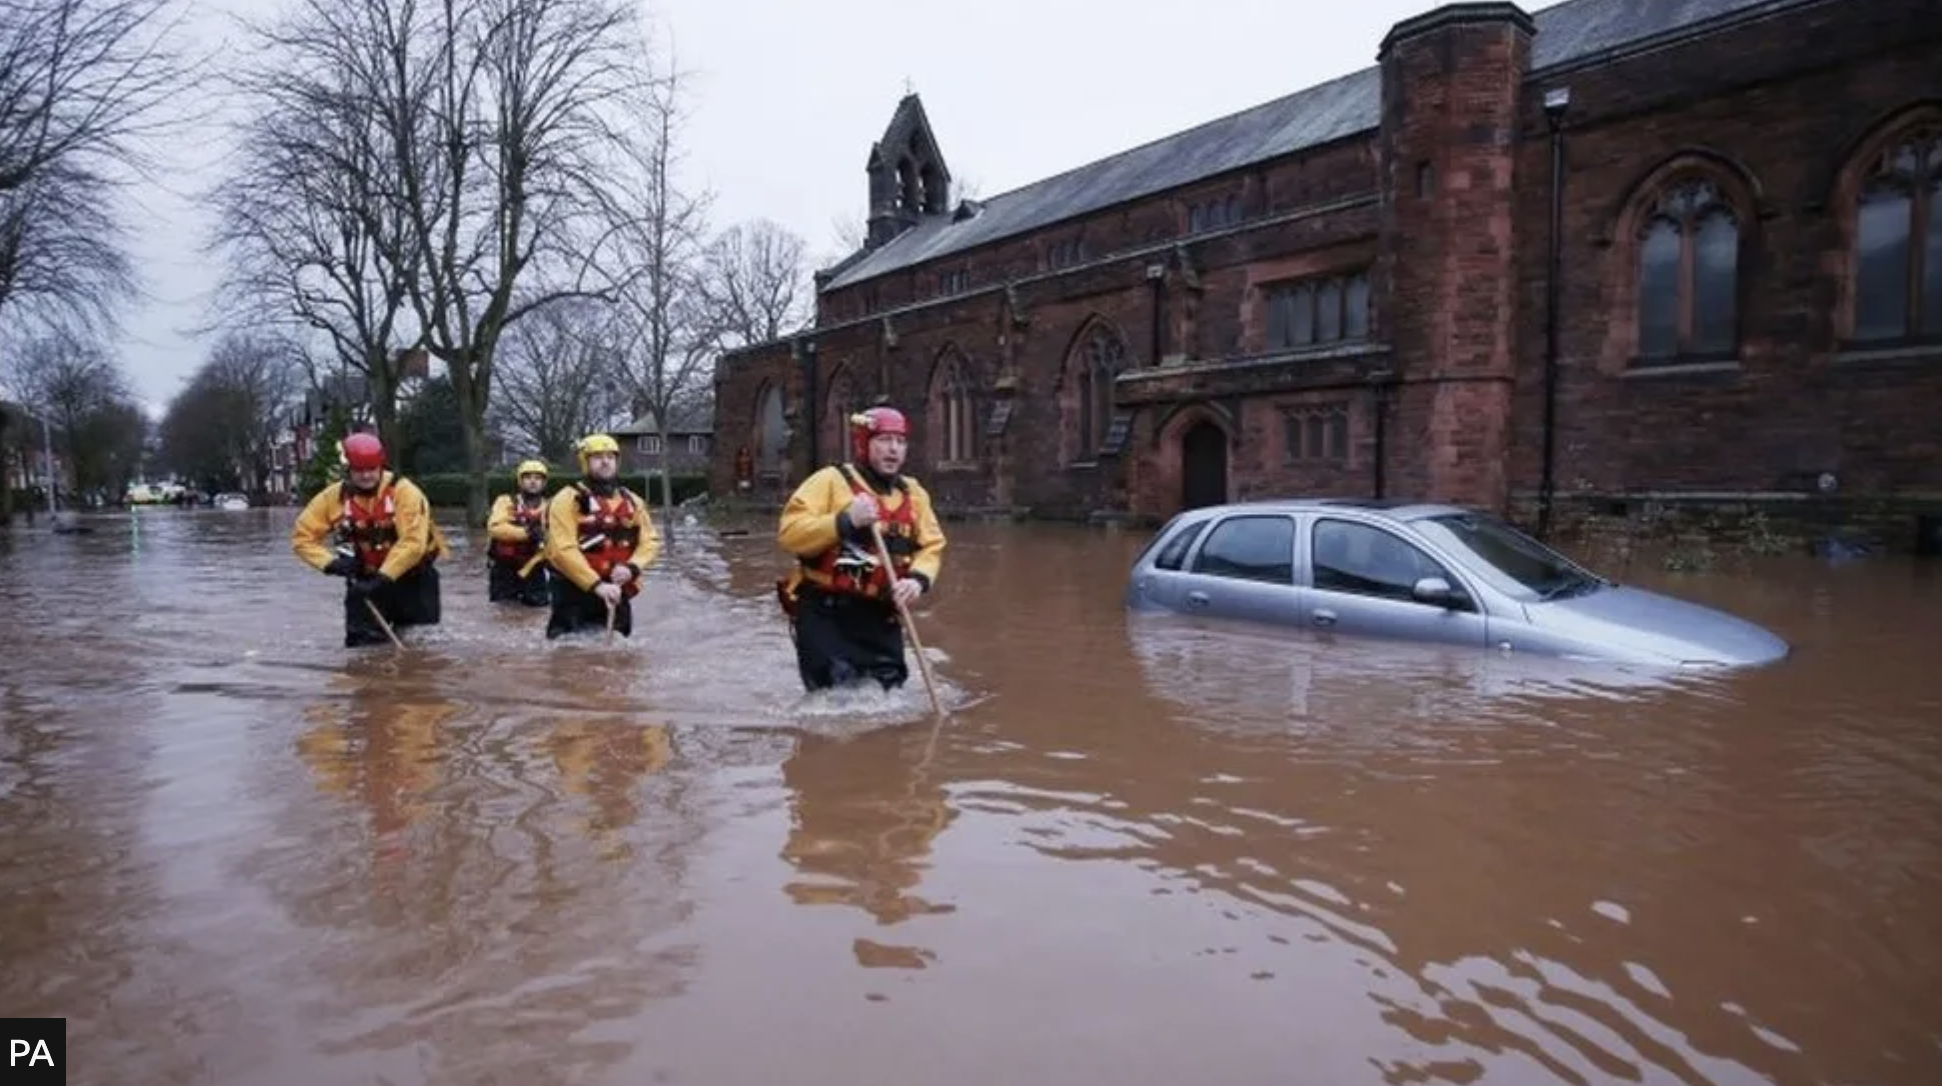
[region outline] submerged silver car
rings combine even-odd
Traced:
[[[1343,499],[1238,502],[1179,513],[1157,533],[1133,564],[1125,598],[1128,607],[1306,628],[1336,634],[1447,643],[1576,659],[1683,668],[1739,667],[1771,663],[1789,655],[1788,643],[1757,625],[1714,609],[1606,580],[1493,516],[1450,505]]]

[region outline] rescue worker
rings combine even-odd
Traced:
[[[548,605],[549,566],[537,561],[546,537],[547,504],[543,493],[549,477],[547,465],[537,459],[521,462],[515,471],[517,492],[496,497],[488,517],[488,595],[491,602],[517,601],[528,606],[539,607]]]
[[[897,605],[908,606],[934,587],[946,542],[925,487],[901,472],[908,450],[908,424],[902,412],[880,405],[850,417],[851,462],[824,467],[808,477],[794,492],[782,512],[778,532],[779,545],[798,557],[799,567],[777,584],[779,601],[792,624],[801,679],[810,691],[875,679],[886,690],[902,685],[909,677]],[[895,570],[882,570],[871,526],[880,529]]]
[[[596,433],[581,440],[576,453],[583,479],[557,492],[549,503],[546,557],[555,574],[550,580],[552,610],[546,632],[548,640],[587,629],[605,631],[609,607],[614,608],[614,631],[624,636],[632,636],[632,600],[640,591],[642,574],[658,555],[661,544],[646,502],[618,484],[619,446],[613,437]]]
[[[446,541],[433,520],[428,499],[416,484],[385,469],[385,451],[376,435],[356,432],[339,443],[345,479],[318,492],[299,514],[291,534],[292,549],[300,559],[327,575],[345,578],[345,647],[387,643],[389,638],[370,613],[373,604],[394,630],[417,625],[438,625],[441,614],[441,596],[436,561],[448,553]]]

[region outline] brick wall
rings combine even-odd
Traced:
[[[746,449],[756,466],[751,497],[780,501],[802,476],[794,463],[788,438],[778,450],[771,418],[767,418],[771,395],[779,396],[783,423],[789,426],[800,409],[801,381],[790,341],[779,341],[725,354],[717,363],[714,387],[714,439],[708,473],[710,493],[717,495],[743,494],[737,487],[736,468],[738,454]]]
[[[1118,456],[1086,458],[1076,450],[1078,366],[1092,330],[1103,325],[1119,338],[1130,369],[1151,369],[1155,362],[1155,294],[1146,269],[1164,265],[1158,353],[1211,357],[1260,349],[1259,286],[1264,281],[1336,267],[1366,266],[1375,255],[1374,158],[1370,141],[1358,139],[1127,205],[1030,237],[1001,242],[936,266],[971,266],[971,288],[964,295],[934,297],[935,265],[824,294],[825,315],[855,314],[873,290],[878,308],[869,319],[827,319],[815,334],[820,462],[830,462],[847,411],[883,396],[910,416],[914,435],[909,471],[924,479],[943,509],[1027,508],[1038,516],[1076,518],[1131,509],[1139,460],[1165,457],[1139,440],[1138,424]],[[946,354],[961,358],[983,390],[978,406],[978,466],[938,469],[938,362]],[[752,425],[764,380],[789,383],[793,404],[802,393],[785,348],[726,357],[719,368],[716,428]],[[1243,228],[1185,237],[1187,206],[1197,199],[1238,192],[1248,221]],[[1052,243],[1081,236],[1088,259],[1062,271],[1045,270],[1045,253]],[[717,443],[716,477],[732,479],[733,444],[726,437]],[[1263,406],[1259,427],[1275,427],[1280,408]],[[1342,473],[1331,467],[1324,484]]]
[[[1513,369],[1517,219],[1512,196],[1517,187],[1516,133],[1522,78],[1528,68],[1532,22],[1508,4],[1443,9],[1397,25],[1381,47],[1383,122],[1381,138],[1383,231],[1377,290],[1381,335],[1393,348],[1396,372],[1405,385],[1398,415],[1400,438],[1391,464],[1398,493],[1502,509],[1507,500],[1504,466]]]
[[[1566,123],[1556,487],[1562,493],[1802,490],[1824,470],[1838,473],[1841,488],[1876,492],[1942,490],[1942,454],[1933,405],[1942,403],[1942,348],[1894,358],[1840,360],[1840,290],[1846,263],[1847,208],[1836,205],[1837,178],[1871,127],[1938,91],[1942,54],[1932,1],[1868,0],[1812,8],[1687,45],[1546,81],[1570,86],[1572,100]],[[1660,370],[1636,369],[1637,210],[1660,183],[1680,174],[1714,180],[1741,213],[1738,349],[1728,363]],[[1550,148],[1541,110],[1541,87],[1526,91],[1520,163],[1519,221],[1538,225],[1519,236],[1520,370],[1515,406],[1514,487],[1535,491],[1542,473],[1545,282],[1550,191]]]
[[[907,412],[915,427],[912,463],[947,511],[1024,507],[1041,516],[1170,515],[1186,498],[1181,442],[1209,425],[1225,437],[1224,492],[1229,499],[1295,493],[1420,495],[1504,508],[1542,475],[1550,161],[1544,90],[1569,85],[1556,478],[1560,494],[1797,488],[1823,471],[1837,471],[1843,491],[1942,491],[1942,457],[1931,405],[1942,401],[1942,348],[1844,351],[1846,241],[1852,230],[1843,171],[1885,120],[1936,95],[1942,40],[1931,0],[1846,0],[1675,45],[1530,76],[1531,22],[1509,4],[1462,5],[1401,23],[1383,43],[1381,130],[821,294],[811,389],[787,343],[726,358],[718,385],[715,478],[726,487],[741,433],[754,445],[767,388],[782,389],[791,429],[788,469],[763,476],[771,491],[842,454],[842,416],[882,396]],[[1635,266],[1643,194],[1686,174],[1711,178],[1741,214],[1738,345],[1731,359],[1636,372]],[[1286,279],[1367,270],[1371,298],[1367,341],[1278,355],[1267,341],[1267,292]],[[1115,408],[1128,414],[1105,455],[1091,456],[1080,442],[1080,363],[1096,328],[1117,336],[1130,371],[1115,385]],[[938,375],[958,365],[978,387],[975,456],[966,465],[939,464],[944,418]],[[1245,218],[1235,227],[1188,234],[1189,204],[1234,196]],[[1301,445],[1316,416],[1341,420],[1321,457]],[[1079,261],[1054,268],[1054,253],[1077,244]],[[964,275],[955,295],[941,296],[943,274]]]

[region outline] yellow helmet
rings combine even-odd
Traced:
[[[580,441],[577,448],[577,454],[579,465],[583,473],[588,470],[588,462],[591,455],[601,453],[613,454],[618,457],[620,450],[617,441],[607,434],[593,434],[587,436]]]
[[[537,474],[544,478],[549,476],[549,468],[544,462],[534,459],[530,459],[520,463],[514,473],[516,481],[529,474]]]

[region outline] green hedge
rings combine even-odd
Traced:
[[[463,507],[466,503],[470,477],[462,473],[407,476],[425,492],[430,503],[436,507]],[[657,506],[664,504],[661,496],[658,476],[651,477],[623,473],[620,478],[623,485]],[[690,474],[671,474],[670,482],[677,503],[705,493],[707,488],[706,476]],[[517,484],[508,471],[497,471],[487,477],[488,498],[513,492]],[[556,468],[547,488],[548,495],[577,477],[571,470],[565,471]]]

